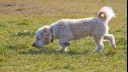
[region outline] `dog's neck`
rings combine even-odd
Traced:
[[[53,33],[53,31],[51,27],[50,30],[52,38],[50,42],[52,43],[54,39],[54,37],[52,33]]]

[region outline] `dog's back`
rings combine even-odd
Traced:
[[[83,38],[87,36],[90,36],[92,34],[93,30],[93,28],[94,30],[97,23],[97,21],[92,21],[95,20],[99,20],[96,18],[91,17],[89,18],[75,19],[65,19],[59,20],[59,21],[52,24],[51,27],[54,28],[55,31],[53,32],[57,32],[56,33],[59,38],[60,34],[64,37],[68,37],[74,39],[78,39]]]

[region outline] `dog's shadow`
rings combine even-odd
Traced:
[[[81,52],[77,51],[72,51],[72,50],[65,52],[58,51],[54,49],[49,48],[45,48],[39,49],[30,48],[30,49],[19,51],[19,54],[29,54],[33,55],[44,54],[50,55],[51,54],[62,54],[75,55],[83,54],[87,54],[89,52],[86,50]]]
[[[90,52],[86,50],[82,51],[70,50],[66,52],[57,51],[57,50],[49,48],[43,48],[39,50],[40,49],[29,48],[31,49],[24,50],[26,49],[19,51],[19,54],[23,54],[36,55],[43,55],[41,54],[48,55],[54,55],[52,54],[57,55],[61,55],[59,54],[64,55],[71,55],[69,56],[76,55],[86,55]],[[112,50],[108,51],[110,52],[103,53],[103,55],[108,56],[113,56],[117,53],[115,49],[114,51]],[[101,53],[101,55],[102,55],[102,54]]]

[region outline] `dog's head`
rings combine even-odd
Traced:
[[[44,26],[40,28],[36,31],[35,35],[36,39],[34,43],[33,42],[32,46],[39,48],[51,42],[52,40],[52,35],[50,29],[50,27],[48,26]]]

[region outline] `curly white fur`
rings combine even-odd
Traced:
[[[112,9],[111,7],[105,6],[106,7],[102,7],[97,13],[97,17],[84,18],[80,19],[62,19],[54,23],[49,26],[44,26],[40,28],[36,31],[36,38],[37,38],[35,42],[33,44],[34,47],[41,47],[45,44],[49,43],[54,36],[54,39],[59,39],[59,43],[61,47],[60,50],[62,51],[66,51],[68,46],[69,46],[69,42],[72,40],[75,40],[83,38],[88,36],[92,36],[94,38],[96,46],[95,50],[92,52],[101,52],[104,47],[103,42],[104,39],[109,40],[112,47],[115,48],[115,40],[113,35],[108,33],[109,28],[108,26],[108,22],[109,22],[111,18],[115,16],[115,14]],[[51,31],[52,29],[52,33]]]

